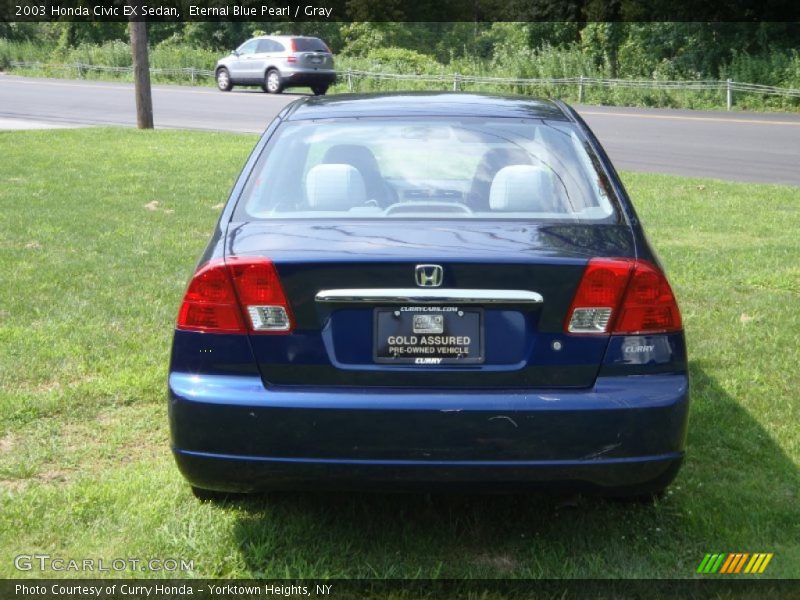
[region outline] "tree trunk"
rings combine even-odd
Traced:
[[[146,22],[130,20],[129,27],[134,73],[136,106],[137,114],[137,126],[141,129],[152,129],[154,125],[151,92]]]

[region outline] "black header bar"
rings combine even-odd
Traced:
[[[497,21],[552,22],[641,22],[672,21],[695,22],[765,22],[800,21],[800,3],[795,0],[735,0],[725,3],[714,4],[688,0],[656,3],[651,0],[621,0],[617,2],[592,0],[405,0],[392,2],[383,0],[59,0],[0,0],[0,22],[41,22],[56,21],[89,22],[144,20],[159,22],[200,21],[297,22],[341,22],[362,21],[385,22],[492,22]]]

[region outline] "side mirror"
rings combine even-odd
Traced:
[[[239,52],[236,50],[232,50],[231,53],[231,55],[239,57]]]

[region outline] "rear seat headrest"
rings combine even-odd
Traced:
[[[560,203],[560,198],[555,188],[552,175],[543,167],[528,165],[510,165],[499,170],[492,181],[489,199],[490,209],[498,211],[543,212],[552,212]]]
[[[366,194],[364,181],[359,171],[354,167],[348,164],[319,164],[309,170],[306,177],[306,190],[309,207],[314,210],[348,210],[354,207],[363,205],[366,200]]]

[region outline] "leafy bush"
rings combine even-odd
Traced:
[[[35,61],[44,62],[50,59],[49,52],[42,45],[27,41],[21,42],[11,42],[5,39],[0,38],[0,69],[4,70],[9,69],[11,61]]]
[[[133,63],[129,44],[120,40],[116,40],[102,44],[91,44],[85,43],[72,48],[55,49],[52,61],[69,64],[78,63],[92,65],[101,65],[113,67],[129,67]]]
[[[800,55],[796,50],[789,53],[772,52],[766,55],[753,55],[742,52],[735,52],[731,62],[723,69],[724,77],[739,81],[755,82],[766,85],[800,88]]]
[[[189,68],[212,70],[224,53],[214,50],[191,47],[176,41],[168,40],[155,47],[150,54],[151,67],[164,69]]]
[[[366,59],[370,62],[372,69],[386,72],[422,74],[441,73],[445,68],[431,57],[412,50],[401,48],[390,47],[373,49],[367,54]]]

